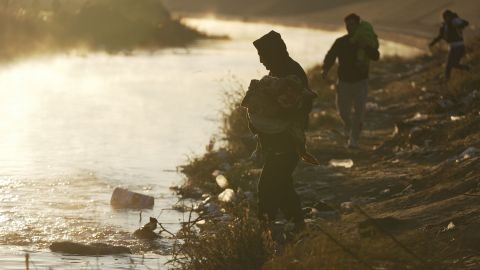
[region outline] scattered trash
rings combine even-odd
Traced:
[[[224,175],[220,174],[221,175],[216,176],[216,182],[220,188],[224,189],[228,187],[229,184],[227,179]]]
[[[465,116],[450,116],[450,120],[453,121],[457,121],[465,119]]]
[[[409,184],[411,185],[409,185],[404,189],[400,192],[400,194],[405,195],[407,195],[415,193],[415,190],[413,189],[413,185]]]
[[[329,165],[333,167],[339,167],[348,168],[346,169],[353,167],[354,163],[352,159],[333,159],[329,161]]]
[[[235,198],[235,192],[231,189],[226,188],[223,192],[218,195],[218,200],[222,202],[226,202],[227,203],[233,201]]]
[[[458,155],[448,160],[451,161],[460,162],[467,159],[480,155],[480,149],[479,149],[475,147],[470,147],[465,150],[465,151]]]
[[[340,204],[341,209],[345,211],[349,211],[353,210],[353,206],[354,206],[353,202],[349,201],[345,202],[344,202]]]
[[[455,229],[456,225],[452,222],[450,222],[447,226],[446,230],[449,231],[447,230],[451,230]]]
[[[366,106],[366,110],[369,111],[374,111],[379,109],[379,105],[377,103],[371,102],[367,102],[365,106]]]
[[[420,112],[417,112],[414,116],[406,120],[405,122],[415,122],[427,120],[429,118],[428,115],[421,114]]]
[[[388,188],[383,190],[379,193],[382,195],[385,195],[389,194],[391,190]]]
[[[154,197],[134,192],[118,187],[114,189],[112,194],[110,203],[113,207],[118,208],[129,208],[138,209],[147,208],[151,209],[154,205]]]

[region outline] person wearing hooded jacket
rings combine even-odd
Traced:
[[[266,216],[266,221],[269,222],[274,220],[278,211],[281,210],[285,217],[294,222],[296,230],[301,230],[304,226],[304,219],[300,199],[294,188],[292,174],[299,161],[299,157],[294,139],[287,130],[272,134],[266,133],[259,130],[249,123],[251,130],[258,138],[262,153],[263,159],[263,166],[261,175],[258,184],[259,215],[263,221]],[[274,31],[271,31],[253,42],[253,44],[257,50],[260,61],[269,72],[269,76],[283,78],[293,75],[299,79],[305,89],[309,89],[308,80],[305,72],[301,66],[289,56],[286,45],[280,34]],[[316,95],[309,90],[312,94],[306,96],[301,109],[291,110],[286,110],[282,117],[286,119],[303,119],[303,125],[306,130],[308,123],[308,116],[312,106],[312,100]]]
[[[450,79],[452,69],[454,68],[467,71],[470,69],[467,65],[460,64],[461,60],[465,55],[465,47],[463,35],[463,31],[469,24],[469,22],[461,18],[455,13],[449,10],[445,10],[442,15],[444,21],[440,27],[438,35],[430,42],[429,46],[431,47],[435,45],[436,43],[442,39],[446,41],[449,45],[449,51],[448,58],[445,70],[445,79],[448,80]]]
[[[326,80],[329,71],[338,59],[338,69],[337,73],[338,77],[336,100],[337,109],[344,124],[344,132],[349,148],[354,148],[358,147],[358,142],[363,126],[364,116],[368,93],[369,69],[369,62],[379,60],[380,54],[378,50],[378,46],[372,46],[367,43],[361,44],[352,41],[360,27],[362,21],[357,14],[351,13],[344,18],[347,34],[335,40],[332,46],[327,53],[324,59],[322,77]],[[358,56],[359,51],[363,51],[366,60],[359,61]],[[351,112],[353,107],[354,113]]]

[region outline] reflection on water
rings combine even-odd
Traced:
[[[128,269],[130,265],[129,257],[108,256],[99,258],[67,256],[48,253],[47,248],[52,241],[69,240],[84,242],[104,242],[130,246],[136,254],[147,252],[146,264],[159,270],[167,257],[152,255],[152,248],[132,238],[131,233],[140,226],[140,211],[116,211],[109,207],[110,194],[117,185],[155,196],[155,209],[142,212],[144,223],[149,215],[156,217],[172,231],[176,230],[178,221],[184,219],[181,213],[161,209],[170,208],[177,198],[167,188],[181,181],[180,175],[171,172],[192,153],[201,153],[210,136],[218,130],[223,91],[235,88],[236,84],[247,85],[251,78],[263,76],[266,72],[258,61],[256,52],[251,44],[252,40],[274,28],[282,34],[293,57],[305,67],[309,67],[322,60],[326,51],[339,33],[325,32],[316,30],[207,19],[190,19],[186,22],[212,34],[229,34],[233,39],[218,41],[203,41],[188,49],[171,49],[150,53],[139,52],[132,55],[109,55],[101,54],[40,57],[0,68],[0,175],[0,245],[0,257],[3,269],[24,269],[23,250],[33,252],[32,259],[39,266],[61,267],[82,263],[82,267],[100,264],[102,269]],[[159,240],[153,251],[164,254],[171,246],[171,240]],[[134,255],[132,260],[141,260],[142,256]],[[143,269],[140,263],[136,269]]]

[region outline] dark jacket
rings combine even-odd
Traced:
[[[349,41],[349,35],[345,35],[337,39],[332,46],[325,57],[323,67],[324,72],[328,72],[335,63],[337,57],[339,62],[338,71],[338,79],[344,82],[357,82],[368,78],[369,74],[369,67],[368,62],[358,62],[358,47]],[[363,48],[368,58],[375,61],[379,59],[380,55],[379,51],[376,49],[367,47]]]
[[[289,75],[296,75],[302,82],[304,87],[310,90],[308,81],[307,76],[303,68],[294,60],[290,57],[288,55],[288,57],[285,62],[281,65],[280,65],[275,69],[270,71],[269,75],[271,76],[278,77],[285,77]]]
[[[448,23],[443,23],[439,30],[439,32],[438,37],[443,39],[447,42],[450,43],[454,42],[463,41],[463,35],[462,31],[465,27],[469,25],[469,22],[458,17],[456,17]]]

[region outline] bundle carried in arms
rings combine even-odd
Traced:
[[[252,80],[245,96],[242,102],[242,106],[247,108],[249,123],[253,126],[254,130],[267,134],[274,134],[286,131],[292,136],[297,151],[300,157],[307,163],[318,165],[319,161],[306,150],[305,126],[305,101],[312,97],[312,92],[304,88],[300,80],[297,76],[291,75],[283,78],[269,76],[265,76],[260,80]]]
[[[356,45],[360,48],[357,52],[357,60],[360,62],[368,62],[368,58],[364,50],[365,47],[369,47],[373,49],[379,49],[379,42],[378,37],[374,30],[373,26],[369,22],[361,20],[360,24],[351,37],[350,40],[351,43]]]

